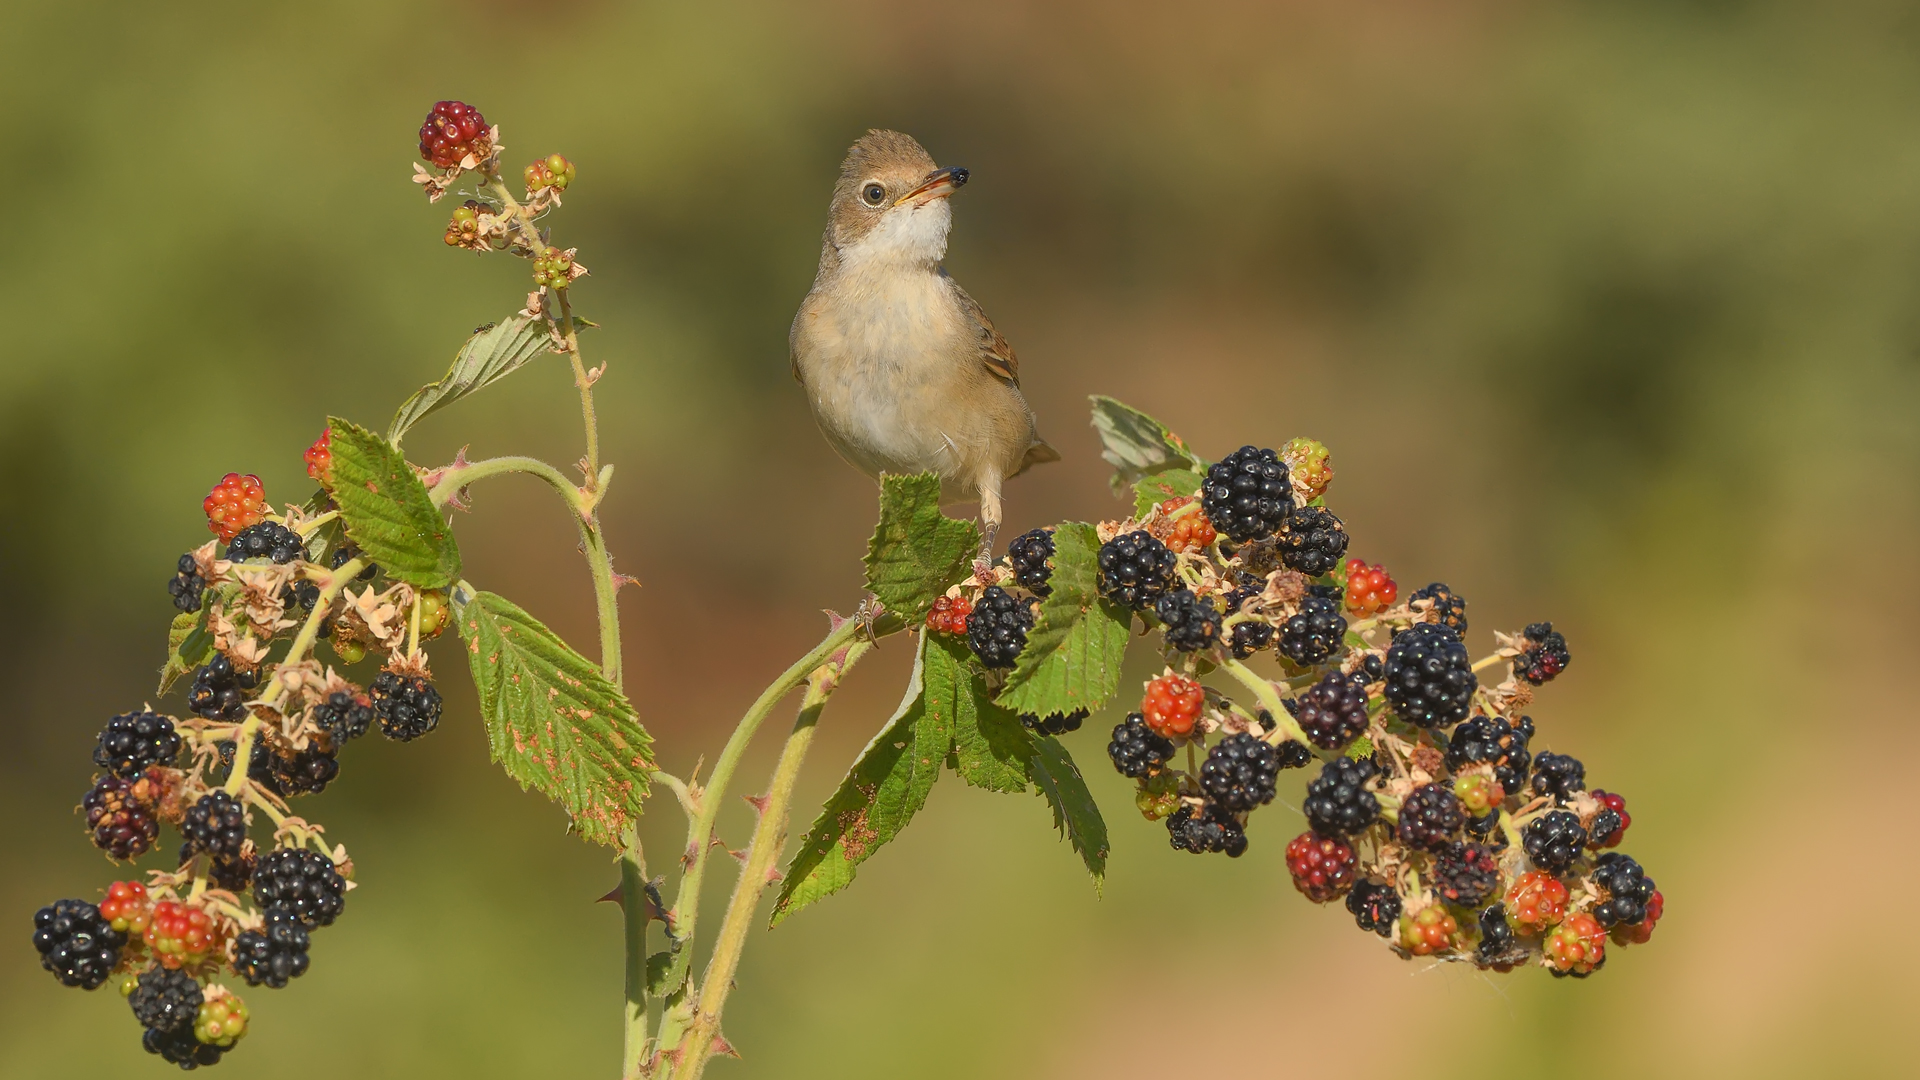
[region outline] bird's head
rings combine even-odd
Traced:
[[[844,264],[880,263],[931,266],[943,258],[952,217],[947,197],[968,181],[966,168],[938,168],[924,149],[911,137],[894,131],[872,130],[855,143],[846,156],[834,192],[830,212],[829,235]]]

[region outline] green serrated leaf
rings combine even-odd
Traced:
[[[1064,747],[1053,737],[1034,735],[1029,737],[1034,750],[1031,760],[1031,777],[1052,808],[1056,827],[1080,856],[1095,881],[1096,891],[1101,887],[1109,845],[1106,825],[1082,776]]]
[[[666,984],[673,966],[674,957],[672,951],[664,950],[649,955],[646,961],[645,975],[648,995],[653,998],[660,998],[669,987]]]
[[[1140,479],[1134,486],[1136,515],[1144,515],[1156,504],[1171,498],[1194,495],[1199,491],[1203,478],[1200,473],[1189,469],[1171,469]]]
[[[1066,522],[1055,531],[1051,594],[1041,603],[1038,619],[998,699],[1000,705],[1023,714],[1040,716],[1098,709],[1116,693],[1131,626],[1131,613],[1097,597],[1097,559],[1099,543],[1092,525]]]
[[[865,562],[868,589],[889,609],[911,624],[923,618],[935,599],[949,587],[967,576],[980,539],[975,524],[945,517],[940,511],[940,481],[934,473],[909,476],[883,475],[879,521],[872,536]]]
[[[175,616],[170,626],[168,637],[168,659],[162,670],[155,697],[163,697],[178,678],[206,661],[212,652],[213,638],[204,628],[209,607],[207,599],[203,593],[201,608],[193,612],[181,612]]]
[[[1017,715],[994,703],[982,679],[973,669],[965,641],[940,635],[925,635],[932,639],[927,647],[923,678],[927,708],[949,711],[953,742],[947,764],[969,785],[1007,794],[1028,791],[1028,761],[1032,752],[1031,742]]]
[[[650,737],[638,722],[631,704],[600,670],[522,609],[494,593],[474,592],[463,583],[455,594],[457,622],[466,647],[494,760],[525,787],[534,787],[563,805],[585,839],[612,846],[622,845],[627,826],[640,812],[654,766]]]
[[[460,570],[460,559],[451,528],[434,505],[424,485],[392,444],[346,420],[330,418],[334,498],[348,537],[391,578],[425,589],[443,588],[455,582]]]
[[[952,744],[951,712],[927,706],[925,675],[930,651],[927,639],[933,635],[922,634],[910,680],[902,703],[888,724],[870,741],[833,795],[828,799],[789,864],[770,922],[775,925],[793,912],[846,887],[853,880],[858,866],[899,834],[925,802]]]
[[[398,409],[386,437],[397,448],[410,427],[423,417],[489,385],[551,350],[551,338],[547,321],[518,314],[498,324],[476,332],[461,348],[444,378],[420,389]],[[576,330],[596,325],[578,317],[573,321]]]
[[[1103,442],[1102,457],[1117,469],[1112,481],[1115,494],[1124,494],[1127,488],[1144,477],[1172,469],[1182,469],[1203,472],[1209,463],[1191,452],[1183,440],[1153,418],[1110,397],[1095,394],[1092,399],[1092,423]]]
[[[1373,742],[1366,735],[1361,735],[1352,743],[1348,746],[1344,753],[1346,757],[1357,761],[1372,756],[1375,750]]]

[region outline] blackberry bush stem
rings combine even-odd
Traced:
[[[1273,683],[1254,672],[1238,659],[1226,658],[1219,668],[1228,672],[1255,694],[1260,705],[1271,717],[1276,730],[1288,738],[1299,742],[1303,745],[1312,746],[1311,742],[1285,707]]]

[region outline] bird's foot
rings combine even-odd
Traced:
[[[861,632],[873,643],[878,644],[874,631],[874,624],[883,607],[876,595],[867,591],[857,606],[851,618],[855,622],[859,624]]]

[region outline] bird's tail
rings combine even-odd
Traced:
[[[1061,460],[1061,454],[1044,440],[1036,438],[1027,451],[1015,475],[1023,473],[1034,465],[1055,462]]]

